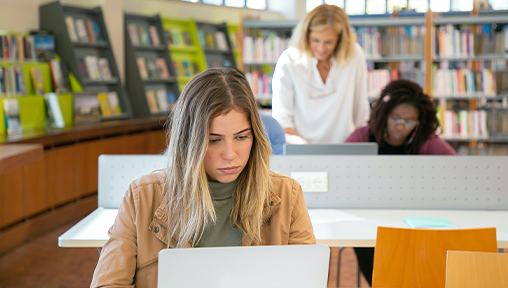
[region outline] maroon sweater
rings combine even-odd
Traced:
[[[457,155],[454,149],[446,142],[440,138],[436,135],[432,135],[429,140],[428,140],[422,145],[418,154],[425,155]],[[351,142],[369,142],[369,126],[365,126],[355,130],[345,141],[346,143]]]

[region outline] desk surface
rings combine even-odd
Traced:
[[[365,219],[352,221],[342,221],[338,218],[325,220],[312,218],[314,231],[318,244],[323,244],[335,247],[374,247],[377,233],[377,226],[399,227],[408,228],[402,218],[409,216],[436,217],[446,218],[460,228],[497,227],[497,234],[498,248],[508,248],[508,211],[447,210],[388,210],[353,209],[340,211]],[[105,209],[100,207],[59,237],[58,241],[59,247],[102,247],[109,237],[107,232],[113,223],[117,214],[117,209]],[[310,212],[313,216],[313,208]]]

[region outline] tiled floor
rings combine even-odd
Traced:
[[[76,223],[69,223],[14,249],[8,253],[0,255],[0,288],[31,288],[36,287],[40,288],[49,287],[53,288],[62,287],[89,287],[98,256],[96,249],[90,248],[60,248],[57,244],[57,237]],[[352,248],[346,248],[343,253],[341,267],[341,276],[340,287],[356,287],[356,259]],[[337,255],[339,249],[332,249],[332,261],[330,269],[329,287],[336,287]],[[369,287],[363,278],[361,287]]]

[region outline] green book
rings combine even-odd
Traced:
[[[405,217],[404,220],[408,225],[410,228],[429,229],[444,229],[457,228],[457,226],[445,218],[423,217]]]

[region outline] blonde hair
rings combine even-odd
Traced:
[[[306,15],[299,29],[295,29],[293,43],[300,51],[312,57],[312,54],[309,43],[309,36],[310,32],[319,32],[331,27],[338,35],[338,41],[332,56],[334,59],[342,65],[346,63],[347,59],[354,55],[354,42],[350,26],[347,15],[343,9],[335,5],[323,4],[318,6]]]
[[[212,119],[234,109],[244,112],[250,122],[253,135],[253,143],[247,164],[239,176],[233,197],[233,205],[230,217],[232,224],[236,225],[244,235],[250,238],[254,244],[262,244],[261,235],[263,206],[268,202],[270,189],[269,162],[271,147],[265,135],[253,93],[245,77],[234,69],[227,68],[207,69],[195,76],[184,88],[168,121],[169,125],[168,164],[166,171],[166,192],[169,200],[168,223],[168,239],[179,247],[184,247],[190,242],[192,246],[200,239],[205,228],[215,221],[216,217],[203,164],[209,141],[209,129]]]

